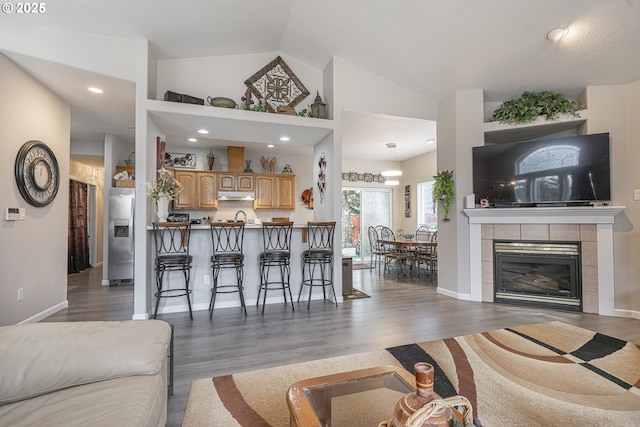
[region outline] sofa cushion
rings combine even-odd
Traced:
[[[115,322],[57,322],[28,324],[0,327],[0,405],[25,399],[69,387],[105,380],[133,375],[152,375],[157,374],[166,358],[171,334],[170,326],[165,322],[157,320],[134,320]]]
[[[161,375],[144,375],[108,380],[70,388],[9,404],[0,406],[0,425],[13,427],[42,426],[52,427],[89,426],[116,426],[120,427],[133,426],[146,426],[151,427],[164,426],[166,421],[166,408],[167,388]]]

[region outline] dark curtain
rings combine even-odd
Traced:
[[[69,216],[68,241],[68,274],[79,272],[90,267],[89,261],[88,234],[87,219],[87,185],[76,181],[70,180],[69,197],[69,208],[68,212]]]

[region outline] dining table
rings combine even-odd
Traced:
[[[378,244],[383,247],[388,248],[395,247],[395,254],[393,255],[398,261],[397,253],[406,253],[408,256],[403,257],[402,259],[410,261],[410,269],[414,277],[419,277],[418,271],[420,259],[422,255],[432,252],[434,247],[437,247],[437,243],[430,238],[426,239],[423,238],[419,239],[414,236],[410,238],[403,236],[399,236],[394,239],[396,240],[382,239],[383,238],[378,239]]]

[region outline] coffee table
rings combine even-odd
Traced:
[[[290,427],[338,427],[342,425],[353,427],[360,425],[375,425],[392,417],[395,404],[406,394],[415,390],[415,377],[404,369],[393,366],[381,366],[302,380],[292,385],[287,392],[287,402],[290,413]],[[332,419],[336,422],[332,425]]]

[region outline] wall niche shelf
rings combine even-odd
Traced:
[[[205,138],[229,141],[242,141],[258,143],[278,143],[280,137],[286,134],[290,139],[289,144],[301,146],[313,146],[332,133],[334,129],[333,120],[311,118],[224,108],[168,102],[155,100],[146,100],[146,109],[151,118],[169,138],[178,137],[184,140],[189,136],[196,136],[197,129],[204,128],[211,132]]]
[[[497,122],[485,122],[483,125],[485,144],[490,144],[541,139],[557,136],[582,134],[587,121],[587,110],[580,110],[580,117],[566,116],[562,116],[557,119],[551,120],[541,117],[537,118],[533,123],[514,125]]]

